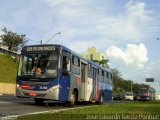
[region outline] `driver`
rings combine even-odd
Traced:
[[[32,72],[36,73],[36,75],[41,75],[42,71],[39,65],[35,66],[37,65],[35,65],[32,70]]]

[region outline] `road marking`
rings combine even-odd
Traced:
[[[10,104],[8,103],[12,104],[25,103],[35,103],[32,101],[0,101],[0,104]]]
[[[67,108],[55,110],[44,111],[40,112],[36,112],[32,113],[23,114],[20,116],[31,115],[38,114],[52,112],[50,113],[55,113],[63,111],[76,109],[81,108],[94,107],[92,106],[84,106],[82,107],[77,107],[71,108]],[[94,106],[96,106],[95,104]]]
[[[43,111],[39,112],[29,113],[18,115],[13,115],[2,117],[2,120],[9,120],[16,119],[16,118],[21,116],[32,115],[44,113],[55,113],[63,111],[70,110],[78,109],[91,107],[95,106],[99,106],[97,105],[93,105],[89,106],[77,107],[72,108],[68,108],[56,110]]]
[[[11,102],[1,101],[0,100],[0,104],[9,103]]]

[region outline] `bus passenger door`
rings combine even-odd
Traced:
[[[80,99],[84,99],[84,101],[86,96],[85,93],[86,95],[85,89],[86,91],[86,86],[85,88],[86,84],[86,80],[87,70],[87,66],[86,68],[87,65],[83,63],[81,63],[81,94]]]
[[[96,94],[97,88],[97,69],[96,68],[92,68],[93,70],[93,88],[92,99],[96,99],[96,96],[97,92]]]
[[[71,60],[70,58],[71,54],[67,52],[63,52],[62,61],[62,67],[61,65],[62,69],[61,74],[59,81],[60,86],[59,99],[61,101],[68,101],[69,95],[70,80],[71,79],[70,76]]]

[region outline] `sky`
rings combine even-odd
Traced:
[[[29,45],[34,44],[38,44],[41,39],[44,43],[48,40],[53,36],[55,36],[47,43],[54,44],[60,44],[68,47],[76,52],[80,54],[85,52],[88,47],[94,46],[100,51],[106,54],[106,55],[109,60],[109,65],[114,69],[118,69],[121,73],[124,78],[132,80],[136,83],[144,83],[150,85],[156,89],[157,94],[160,94],[160,53],[159,55],[160,47],[160,40],[156,40],[160,37],[160,12],[160,0],[0,0],[0,28],[7,27],[8,29],[18,33],[19,34],[26,34],[26,36],[29,40],[27,44]],[[155,82],[150,83],[146,83],[145,80],[147,78],[154,78]],[[59,32],[62,34],[55,34]],[[1,30],[0,34],[2,34]]]

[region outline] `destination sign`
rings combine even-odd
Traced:
[[[26,46],[26,51],[29,52],[43,51],[57,51],[57,46],[28,46],[27,48]]]
[[[146,82],[154,82],[154,78],[146,78]]]

